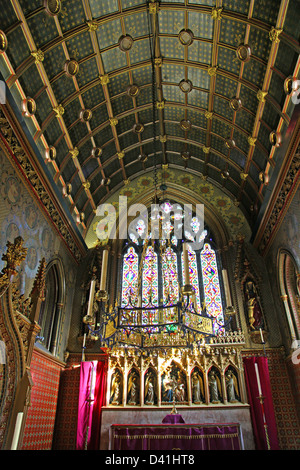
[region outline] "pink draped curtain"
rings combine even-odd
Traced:
[[[245,377],[249,402],[256,448],[258,450],[277,450],[279,449],[275,416],[271,391],[267,357],[252,357],[243,359],[245,372]],[[258,398],[259,394],[257,375],[255,368],[255,363],[257,366],[262,394],[265,398],[262,406]],[[266,430],[264,424],[266,423],[267,427]]]
[[[78,405],[78,413],[76,450],[98,450],[100,445],[101,410],[105,403],[105,396],[107,368],[106,361],[90,361],[81,363],[80,376],[79,398]]]

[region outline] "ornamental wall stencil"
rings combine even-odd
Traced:
[[[78,242],[67,226],[65,222],[56,207],[48,192],[45,188],[31,161],[30,156],[25,153],[8,121],[0,111],[0,131],[5,141],[7,146],[13,154],[20,166],[16,171],[21,171],[22,175],[25,175],[29,182],[30,188],[34,190],[37,204],[41,204],[46,214],[49,221],[56,229],[64,241],[70,252],[78,263],[85,251],[83,246],[79,248]],[[15,207],[22,202],[19,201],[20,193],[20,183],[18,177],[9,174],[5,183],[3,180],[3,173],[1,176],[1,193],[4,198],[11,207]],[[11,163],[15,166],[16,164],[12,158]],[[10,154],[6,152],[8,156]]]

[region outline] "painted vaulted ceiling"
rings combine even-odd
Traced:
[[[204,181],[227,197],[253,229],[266,206],[273,181],[277,177],[283,158],[282,145],[294,111],[290,77],[299,77],[299,39],[300,9],[298,0],[184,0],[157,2],[134,0],[3,0],[0,12],[1,47],[0,70],[23,127],[31,136],[47,170],[49,181],[62,194],[72,217],[77,220],[81,234],[85,237],[94,220],[97,207],[123,190],[130,191],[130,184],[143,190],[143,185],[134,183],[137,178],[146,178],[160,187],[164,173],[172,175],[174,187],[178,173],[190,176],[185,183],[177,178],[179,187],[197,181]],[[154,167],[160,170],[155,183],[153,173]]]

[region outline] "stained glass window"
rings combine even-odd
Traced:
[[[142,290],[142,307],[158,306],[158,274],[157,255],[154,250],[152,246],[148,247],[144,258],[143,265]]]
[[[123,263],[122,291],[122,295],[121,306],[124,307],[129,304],[129,298],[137,298],[138,290],[138,256],[134,248],[131,245],[124,254]]]
[[[208,243],[205,243],[202,251],[201,252],[201,263],[204,293],[204,299],[207,311],[209,315],[215,318],[215,334],[220,334],[224,332],[224,322],[221,295],[216,257],[215,252]]]
[[[202,227],[200,218],[194,217],[185,219],[185,213],[179,204],[167,201],[160,205],[160,215],[158,219],[161,226],[160,238],[151,237],[152,229],[147,236],[147,240],[143,236],[146,229],[146,222],[140,218],[136,221],[136,225],[129,228],[129,237],[134,242],[134,246],[126,247],[123,265],[121,304],[124,307],[129,306],[129,296],[133,307],[139,305],[144,309],[136,311],[144,323],[153,325],[148,334],[156,332],[155,327],[158,321],[157,312],[150,307],[165,306],[159,312],[161,323],[171,323],[175,312],[168,306],[177,304],[180,299],[180,289],[185,278],[182,248],[182,240],[187,240],[189,244],[189,265],[190,283],[193,287],[195,292],[195,298],[192,298],[199,313],[203,312],[203,304],[205,304],[207,314],[215,318],[215,334],[224,334],[224,324],[222,298],[216,254],[208,240],[208,231]],[[191,242],[204,242],[203,248],[195,248]],[[149,225],[154,215],[149,210]],[[176,231],[178,227],[183,229],[181,234]],[[138,298],[142,300],[138,305]]]
[[[197,264],[196,253],[188,247],[189,267],[190,280],[190,284],[192,285],[195,291],[195,297],[197,310],[200,314],[201,308],[200,293],[199,288],[199,284],[198,271]],[[183,252],[181,256],[182,270],[182,278],[185,279]]]
[[[175,253],[171,247],[166,247],[162,254],[162,272],[163,294],[163,302],[173,304],[178,302],[179,298],[178,274],[177,265],[177,257]]]

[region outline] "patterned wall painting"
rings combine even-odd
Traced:
[[[39,265],[40,260],[44,257],[48,263],[54,256],[60,256],[64,261],[67,273],[74,273],[75,265],[62,247],[61,242],[35,203],[30,194],[16,174],[5,154],[0,150],[0,163],[2,171],[0,175],[0,253],[5,251],[7,242],[13,242],[17,236],[21,236],[24,240],[27,250],[27,256],[25,261],[21,264],[17,278],[18,288],[21,294],[28,295]],[[0,270],[3,270],[5,264],[0,258]],[[67,278],[67,283],[74,283],[74,275],[71,279]]]
[[[162,174],[160,170],[158,172],[158,182],[164,178],[165,182],[180,190],[183,188],[192,192],[195,198],[203,202],[207,201],[221,218],[225,224],[231,237],[234,239],[240,235],[244,236],[246,240],[250,240],[251,232],[250,228],[240,208],[236,206],[231,198],[223,193],[220,189],[204,179],[194,175],[185,173],[179,170],[170,168]],[[143,193],[153,188],[153,177],[152,173],[147,173],[141,176],[131,180],[128,185],[122,187],[110,198],[105,201],[105,203],[111,203],[115,208],[116,214],[118,217],[119,201],[119,196],[126,196],[128,204],[138,201]],[[101,218],[96,215],[89,228],[85,237],[86,244],[90,248],[94,246],[98,241],[96,230]]]

